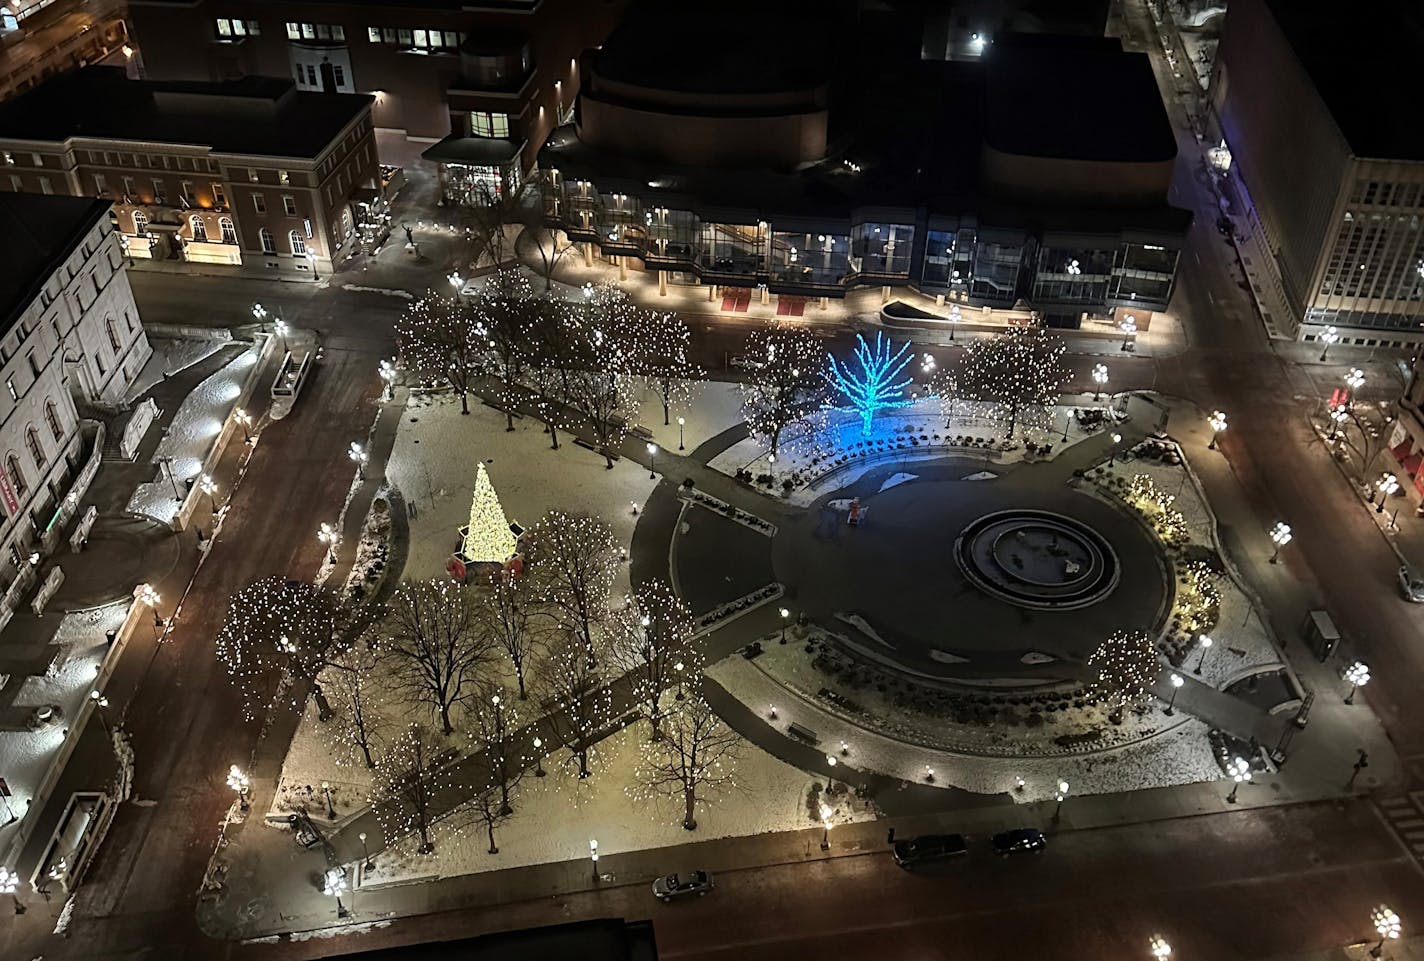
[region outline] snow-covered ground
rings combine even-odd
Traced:
[[[148,338],[153,351],[148,361],[126,394],[126,401],[132,401],[141,397],[159,382],[200,361],[226,346],[231,338],[195,338],[158,336],[150,333]]]
[[[107,650],[106,632],[121,627],[131,602],[125,601],[90,610],[66,614],[48,645],[54,657],[46,674],[32,677],[3,677],[3,683],[21,685],[13,702],[15,710],[29,712],[44,705],[58,708],[55,722],[32,730],[0,730],[0,769],[12,795],[6,801],[12,813],[22,818],[94,684]],[[0,863],[10,863],[7,850],[21,822],[0,828]],[[0,821],[9,820],[0,804]]]
[[[376,868],[365,875],[365,885],[444,877],[588,857],[590,839],[597,839],[600,855],[670,846],[695,841],[819,827],[808,814],[807,796],[812,786],[825,781],[780,761],[746,742],[733,769],[735,784],[715,793],[710,804],[699,805],[696,831],[683,830],[681,802],[635,800],[627,790],[633,783],[640,746],[649,733],[642,721],[610,737],[599,746],[605,757],[600,773],[581,783],[576,805],[569,796],[569,780],[551,772],[544,779],[527,775],[512,798],[515,814],[494,830],[499,854],[488,854],[488,838],[480,821],[457,811],[442,838],[437,831],[433,855],[415,855],[416,839],[405,838],[376,858]],[[860,804],[849,806],[846,794],[838,793],[832,825],[868,819],[873,815]]]
[[[529,529],[548,511],[587,512],[601,518],[612,527],[618,544],[628,547],[637,518],[632,512],[634,502],[641,508],[655,484],[644,467],[623,459],[608,471],[601,456],[572,442],[572,438],[561,433],[559,451],[552,451],[541,421],[517,417],[514,432],[505,432],[505,415],[472,399],[469,416],[461,416],[458,396],[444,393],[415,396],[405,411],[386,471],[388,477],[418,509],[410,524],[410,551],[403,576],[412,579],[444,578],[446,564],[459,544],[458,529],[468,523],[476,464],[484,463],[508,519]],[[620,566],[611,595],[618,599],[628,592],[627,564]]]
[[[168,475],[169,467],[160,462],[171,457],[171,470],[179,492],[186,495],[185,482],[201,473],[203,463],[241,392],[243,383],[259,355],[260,349],[254,345],[204,381],[185,398],[155,452],[153,462],[158,466],[155,480],[137,486],[127,505],[127,511],[145,514],[165,523],[172,519],[181,501],[174,494],[174,486]]]
[[[709,381],[694,385],[690,400],[680,407],[676,404],[670,411],[670,424],[664,427],[660,400],[654,391],[645,392],[639,422],[653,432],[653,440],[667,451],[687,455],[702,443],[721,432],[740,423],[743,419],[741,411],[742,395],[739,384]],[[683,430],[684,451],[678,452],[679,430],[677,420],[680,415],[686,421]]]
[[[924,782],[930,768],[937,784],[985,794],[1009,793],[1019,802],[1041,801],[1052,797],[1058,780],[1067,779],[1077,794],[1111,793],[1219,779],[1221,775],[1208,741],[1206,724],[1180,714],[1167,720],[1153,707],[1147,717],[1171,723],[1157,735],[1111,751],[1047,757],[988,757],[953,754],[894,739],[853,724],[796,695],[740,656],[731,656],[711,666],[706,674],[769,723],[783,729],[794,721],[816,731],[826,745],[848,744],[850,752],[843,762],[849,771],[866,770],[909,781]],[[1026,782],[1022,790],[1015,790],[1017,777]],[[770,720],[770,707],[776,708],[777,720]]]

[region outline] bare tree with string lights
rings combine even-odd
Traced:
[[[518,386],[531,360],[531,343],[536,327],[534,315],[547,307],[546,302],[536,300],[522,273],[514,269],[502,269],[495,272],[479,291],[464,301],[468,309],[473,312],[483,347],[477,356],[480,372],[499,383],[498,399],[506,414],[506,431],[514,431],[514,411],[525,395]]]
[[[572,405],[574,373],[569,366],[580,342],[576,316],[571,308],[546,304],[531,317],[532,329],[529,347],[529,365],[525,373],[527,387],[531,389],[540,419],[544,421],[554,450],[559,450],[559,430],[570,432],[577,428],[579,413]]]
[[[537,674],[539,693],[550,712],[545,718],[545,724],[570,751],[577,779],[589,778],[595,769],[593,747],[608,731],[614,720],[612,693],[604,684],[595,666],[598,650],[592,658],[583,640],[574,635],[561,632],[548,646],[541,659]]]
[[[429,292],[404,310],[396,325],[397,347],[406,367],[438,376],[460,395],[462,414],[469,415],[468,394],[481,370],[481,360],[486,349],[485,331],[480,319],[467,303],[454,296],[448,297]]]
[[[448,785],[442,769],[457,755],[455,751],[444,746],[438,733],[425,725],[411,724],[396,736],[377,762],[372,785],[372,805],[389,839],[413,831],[419,838],[418,854],[433,853],[436,823],[438,819],[437,796]]]
[[[361,761],[367,769],[373,769],[386,739],[385,720],[379,709],[377,689],[373,682],[379,668],[379,659],[374,649],[363,640],[359,640],[348,652],[326,670],[327,686],[335,711],[333,722],[326,727],[338,759],[345,762]]]
[[[263,718],[281,703],[301,707],[303,685],[309,686],[323,722],[334,716],[318,677],[335,655],[335,636],[343,615],[336,591],[273,575],[256,582],[232,596],[226,619],[216,638],[217,655],[242,695],[247,719]]]
[[[478,615],[479,626],[503,653],[514,674],[518,699],[527,700],[527,678],[528,670],[542,634],[540,618],[543,608],[538,585],[530,578],[506,567],[490,575],[487,581]]]
[[[451,714],[455,706],[474,694],[496,657],[493,641],[476,626],[476,600],[463,586],[447,581],[414,581],[401,584],[389,603],[389,617],[382,623],[379,642],[382,661],[394,688],[411,703],[428,707],[446,736],[454,732]]]
[[[746,358],[752,369],[742,387],[744,418],[750,430],[768,449],[773,458],[778,457],[785,433],[794,426],[804,424],[809,415],[821,409],[828,401],[827,357],[816,336],[802,329],[774,324],[756,330],[746,340]]]
[[[635,786],[629,789],[633,797],[654,799],[669,798],[681,803],[683,829],[691,831],[697,828],[697,807],[709,803],[710,796],[734,786],[734,769],[742,751],[742,739],[725,725],[700,694],[692,694],[665,718],[663,737],[644,743],[635,776]]]
[[[1044,427],[1070,372],[1063,360],[1065,348],[1063,341],[1038,327],[1010,327],[1001,334],[971,342],[966,348],[956,376],[961,399],[980,402],[1006,426],[1006,437],[1011,439],[1019,426]]]
[[[694,624],[690,610],[663,581],[651,580],[639,585],[627,607],[615,615],[609,643],[611,661],[633,681],[634,698],[649,721],[653,740],[661,737],[661,723],[669,702],[682,701],[687,686],[695,686],[703,668],[703,647],[694,636]]]
[[[610,527],[603,521],[588,514],[551,511],[536,523],[529,536],[530,548],[527,575],[534,577],[555,621],[566,631],[580,640],[592,659],[595,650],[594,625],[604,620],[617,563],[616,540]]]
[[[614,459],[638,412],[640,392],[634,380],[641,352],[638,334],[641,324],[640,312],[622,291],[607,284],[591,289],[582,302],[564,305],[568,328],[575,333],[568,344],[566,404],[580,414],[591,430],[609,469],[614,467]]]
[[[705,378],[705,371],[690,358],[690,329],[675,313],[639,310],[634,321],[636,344],[633,361],[648,390],[657,395],[664,417],[664,427],[671,424],[670,414],[673,407],[683,407],[691,400],[695,386]]]
[[[471,734],[478,739],[480,752],[485,762],[491,784],[497,788],[500,801],[500,814],[506,817],[513,813],[511,799],[533,758],[521,750],[518,734],[522,720],[517,709],[500,689],[492,689],[481,695],[475,702]]]
[[[1087,666],[1095,671],[1090,687],[1093,695],[1104,702],[1114,723],[1120,723],[1126,709],[1145,702],[1163,667],[1149,633],[1141,630],[1117,630],[1103,640],[1087,659]]]

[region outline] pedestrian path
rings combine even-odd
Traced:
[[[1414,858],[1424,865],[1424,791],[1411,791],[1404,794],[1393,794],[1377,797],[1375,803],[1383,818],[1400,842]]]

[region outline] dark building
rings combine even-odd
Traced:
[[[658,955],[652,922],[606,918],[497,933],[449,941],[439,941],[346,954],[350,961],[546,961],[550,959],[577,959],[581,961],[657,961]]]
[[[362,0],[340,3],[323,0],[131,0],[131,20],[149,78],[223,80],[250,75],[292,76],[301,90],[369,93],[375,97],[373,116],[377,128],[400,130],[414,140],[444,141],[429,158],[456,166],[455,180],[504,188],[528,175],[548,132],[569,117],[580,83],[576,55],[601,42],[620,11],[623,0],[416,0],[394,4]]]
[[[962,304],[999,309],[1027,305],[1058,325],[1077,326],[1083,316],[1134,310],[1140,328],[1170,300],[1179,248],[1191,215],[1166,203],[1177,148],[1147,59],[1104,37],[994,36],[980,61],[922,60],[919,46],[880,42],[904,35],[904,16],[923,12],[911,6],[880,14],[832,3],[761,8],[741,2],[637,4],[601,48],[585,53],[576,123],[554,132],[541,155],[546,215],[571,237],[628,269],[659,270],[661,282],[767,288],[774,295],[837,297],[854,285],[911,285]],[[767,57],[764,42],[741,27],[754,10],[766,36],[797,36],[797,42]]]
[[[0,107],[0,189],[111,199],[120,237],[131,259],[169,259],[249,267],[264,273],[322,274],[360,247],[362,204],[378,203],[379,173],[368,96],[299,92],[291,80],[253,77],[223,83],[138,81],[126,79],[121,67],[94,67],[53,78]]]
[[[1338,327],[1345,343],[1400,343],[1424,336],[1424,127],[1417,121],[1424,85],[1417,61],[1424,48],[1424,7],[1412,0],[1365,0],[1345,6],[1295,0],[1230,0],[1210,92],[1233,163],[1248,192],[1251,224],[1271,252],[1290,315],[1282,325],[1301,339],[1315,340],[1328,324]],[[1367,50],[1353,50],[1349,43],[1367,36]]]

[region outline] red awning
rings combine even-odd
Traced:
[[[1421,466],[1424,462],[1424,454],[1418,452],[1407,455],[1401,462],[1402,467],[1411,477],[1418,474]]]
[[[1401,443],[1390,449],[1394,458],[1402,463],[1410,453],[1411,445],[1411,438],[1406,437]]]

